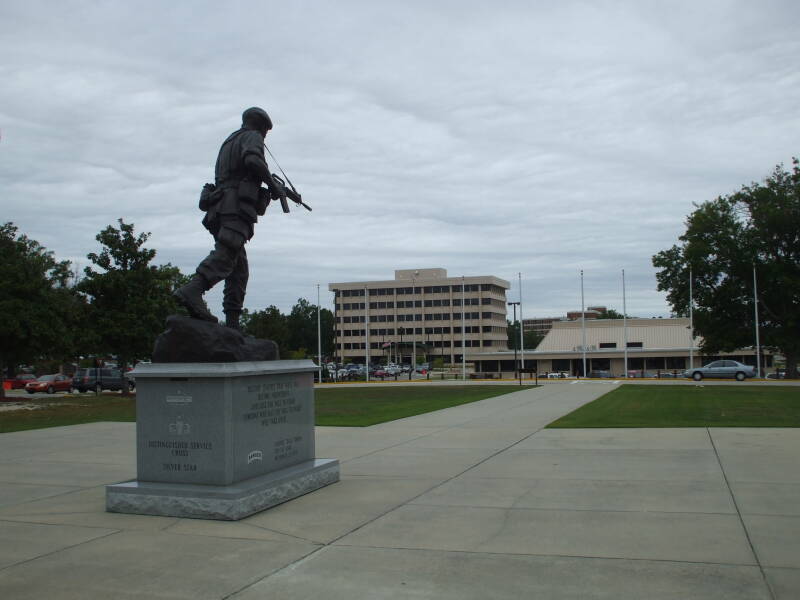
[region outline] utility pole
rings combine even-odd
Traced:
[[[519,307],[520,315],[519,320],[520,326],[519,324],[520,332],[519,330],[520,342],[520,384],[521,386],[522,375],[522,371],[525,367],[524,362],[524,331],[522,309],[522,295],[521,272],[518,273],[519,287]]]
[[[516,336],[512,334],[513,343],[514,349],[514,363],[516,374],[519,374],[520,380],[520,386],[521,384],[521,372],[517,362],[517,345]],[[517,325],[516,309],[520,302],[508,302],[507,304],[513,306],[513,323]],[[521,324],[518,325],[521,327]]]
[[[756,355],[757,369],[756,376],[760,378],[761,376],[760,343],[758,303],[757,277],[756,276],[756,267],[754,262],[753,267],[754,304],[755,337],[756,341]]]
[[[320,303],[320,284],[317,284],[317,312],[318,354],[318,372],[319,370],[318,380],[321,385],[322,382],[322,370],[321,347],[321,326]]]
[[[465,355],[466,351],[465,338],[465,276],[462,275],[462,300],[461,304],[462,310],[462,324],[461,328],[462,338],[462,380],[466,382],[466,376]]]
[[[628,378],[628,342],[627,321],[626,298],[625,271],[623,268],[622,271],[623,303],[623,310],[624,350],[624,378]]]
[[[689,273],[689,333],[690,331],[689,340],[689,355],[690,363],[689,368],[693,370],[694,346],[693,317],[693,276],[692,269],[690,266]]]
[[[583,270],[580,271],[581,287],[581,317],[582,339],[582,364],[583,372],[582,377],[586,378],[587,374],[586,365],[586,341],[585,318],[584,286],[584,275]]]

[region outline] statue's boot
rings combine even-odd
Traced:
[[[176,290],[173,294],[175,298],[189,313],[191,317],[198,319],[216,323],[218,320],[214,315],[210,313],[203,300],[203,293],[209,289],[207,282],[202,276],[196,274],[189,283]]]
[[[225,311],[226,321],[225,323],[226,327],[239,331],[241,331],[240,320],[241,311]]]

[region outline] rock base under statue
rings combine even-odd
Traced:
[[[133,481],[107,486],[106,491],[106,509],[110,512],[221,520],[238,520],[338,481],[339,477],[339,462],[335,459],[313,459],[269,474],[226,486],[158,483]]]
[[[240,331],[215,323],[178,315],[170,315],[166,321],[167,329],[156,339],[152,359],[154,363],[204,363],[250,361],[270,361],[279,359],[279,351],[275,342],[244,335]]]

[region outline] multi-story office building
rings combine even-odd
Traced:
[[[349,359],[357,363],[390,361],[411,363],[412,355],[424,356],[429,363],[440,356],[446,364],[460,362],[464,346],[471,353],[507,349],[506,292],[510,286],[508,281],[492,276],[448,277],[445,268],[396,270],[394,280],[330,283],[329,288],[335,295],[336,359]]]

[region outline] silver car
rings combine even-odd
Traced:
[[[742,381],[747,378],[755,376],[755,367],[746,365],[736,361],[730,360],[717,360],[702,367],[698,367],[684,371],[684,376],[692,379],[696,381],[700,381],[704,378],[734,378],[738,381]]]

